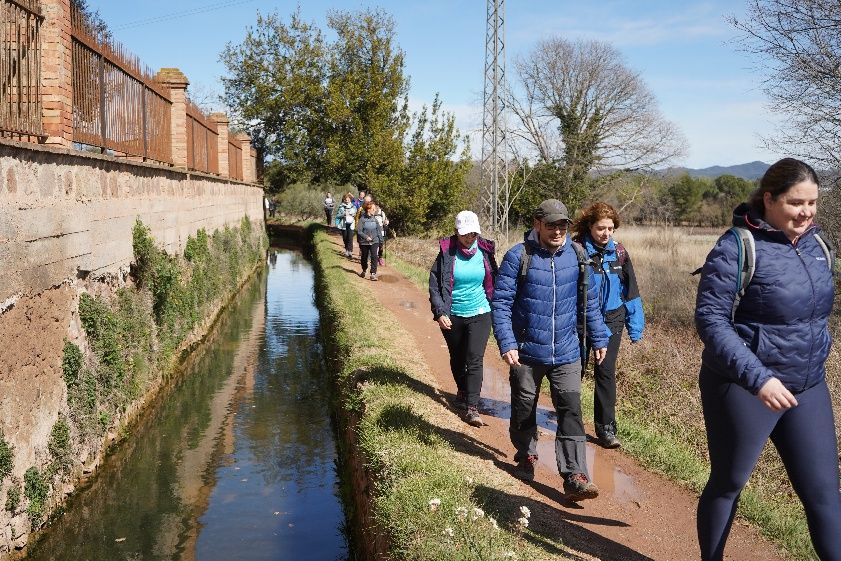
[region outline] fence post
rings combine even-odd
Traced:
[[[224,113],[218,112],[209,114],[208,118],[216,124],[217,130],[217,145],[215,148],[217,151],[218,173],[223,177],[230,177],[229,161],[228,154],[229,130],[229,119]]]
[[[71,8],[71,0],[41,0],[42,13],[45,18],[40,31],[42,39],[41,59],[42,101],[42,119],[44,131],[47,137],[44,143],[72,147],[73,136],[72,43]]]
[[[244,182],[253,183],[256,179],[253,160],[251,154],[251,139],[249,135],[243,132],[235,134],[235,141],[239,142],[241,149],[242,174]]]
[[[155,77],[157,81],[169,89],[169,98],[171,102],[171,140],[172,162],[175,167],[188,168],[187,155],[187,101],[186,92],[189,82],[186,76],[177,68],[162,68]]]

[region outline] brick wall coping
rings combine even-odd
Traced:
[[[197,171],[189,171],[161,164],[149,162],[139,162],[129,161],[105,154],[88,153],[53,145],[45,145],[20,142],[0,137],[0,148],[7,147],[25,151],[36,152],[58,155],[86,161],[96,161],[105,163],[115,167],[130,168],[140,168],[162,172],[167,174],[181,176],[185,179],[196,177],[222,183],[227,183],[243,185],[251,187],[263,187],[258,183],[252,183],[205,173]]]

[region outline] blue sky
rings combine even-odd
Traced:
[[[620,50],[629,66],[639,72],[656,97],[663,115],[677,125],[689,142],[687,158],[677,163],[691,167],[737,164],[757,160],[771,162],[781,155],[767,152],[761,145],[760,135],[771,135],[780,118],[768,112],[760,86],[762,77],[750,69],[753,62],[732,43],[736,33],[724,19],[727,14],[741,15],[744,3],[729,1],[689,2],[659,1],[508,0],[506,7],[506,45],[510,77],[514,58],[527,53],[541,38],[556,37],[606,40]],[[304,17],[324,27],[325,15],[329,9],[353,10],[366,7],[381,7],[393,15],[397,24],[398,41],[406,54],[406,70],[411,79],[410,102],[413,109],[430,102],[439,91],[446,109],[454,113],[461,132],[471,133],[473,153],[480,151],[478,131],[481,124],[486,3],[481,0],[383,0],[379,2],[308,0],[300,3]],[[256,12],[290,14],[298,4],[279,0],[146,0],[137,3],[114,0],[88,0],[110,25],[116,38],[151,68],[179,67],[200,91],[221,91],[218,79],[225,71],[218,58],[226,43],[242,41],[247,27],[256,21]]]

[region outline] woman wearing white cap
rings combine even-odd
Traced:
[[[464,419],[468,424],[479,427],[483,425],[478,409],[483,377],[483,358],[491,328],[491,303],[494,279],[498,268],[494,255],[495,249],[493,242],[482,238],[478,217],[473,211],[464,210],[457,214],[455,222],[455,235],[440,240],[440,251],[430,271],[429,280],[430,302],[434,320],[438,323],[449,349],[451,370],[457,386],[456,406],[464,412]]]

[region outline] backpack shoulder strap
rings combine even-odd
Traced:
[[[575,251],[578,263],[579,271],[577,286],[577,330],[582,343],[586,337],[586,324],[587,294],[589,287],[589,267],[592,262],[585,248],[579,242],[571,241],[572,247]],[[584,355],[581,356],[583,361]]]
[[[754,274],[756,254],[755,241],[753,235],[748,229],[734,226],[727,231],[735,237],[737,242],[738,270],[736,292],[731,312],[731,320],[735,320],[735,314],[738,307]]]
[[[619,242],[615,242],[616,261],[619,266],[623,266],[627,258],[627,252],[623,245]]]
[[[525,281],[530,263],[531,257],[533,253],[533,249],[529,243],[522,242],[524,248],[520,255],[520,261],[517,282],[517,288],[519,289]]]
[[[824,237],[817,232],[814,236],[826,257],[828,267],[831,273],[835,274],[836,258],[836,250],[833,240],[828,236]]]

